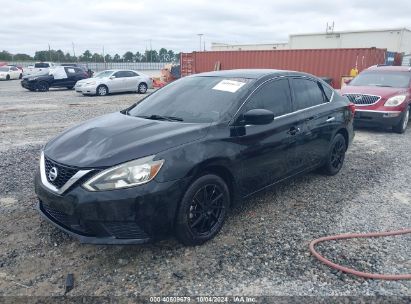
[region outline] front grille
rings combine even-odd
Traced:
[[[70,230],[83,234],[91,235],[92,231],[80,223],[78,219],[61,211],[55,209],[47,205],[43,204],[41,204],[44,213],[50,217],[56,222],[61,225],[64,226]]]
[[[48,182],[49,182],[59,189],[60,188],[65,185],[67,181],[76,174],[79,170],[75,168],[62,165],[55,162],[45,157],[45,172]],[[49,176],[50,170],[54,167],[55,167],[57,171],[57,175],[56,179],[52,181]]]
[[[357,105],[370,105],[374,104],[379,101],[381,97],[376,95],[355,94],[344,94],[349,100],[351,102]]]
[[[142,239],[149,238],[149,237],[136,223],[132,222],[105,222],[104,224],[107,231],[113,236],[120,239]]]

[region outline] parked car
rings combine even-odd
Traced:
[[[110,93],[129,92],[137,92],[142,94],[146,93],[149,88],[152,88],[152,79],[148,76],[140,72],[129,70],[107,70],[97,74],[92,78],[80,81],[76,84],[75,88],[76,92],[86,95],[93,95],[104,96]]]
[[[22,76],[20,69],[14,66],[1,66],[0,69],[0,80],[5,80],[20,79]]]
[[[389,66],[373,66],[363,71],[346,86],[341,89],[341,93],[356,105],[355,124],[362,125],[390,127],[397,133],[404,133],[407,127],[409,119],[411,99],[411,67]]]
[[[62,88],[73,89],[73,88],[77,81],[84,79],[88,77],[87,73],[83,70],[79,68],[75,67],[69,67],[57,66],[49,71],[47,75],[24,76],[21,82],[21,86],[31,91],[38,91],[43,92],[48,91],[50,87],[58,87]]]
[[[26,68],[23,74],[23,78],[25,76],[43,75],[47,75],[49,73],[49,69],[52,68],[56,67],[56,64],[52,62],[36,62],[33,67],[29,66]]]
[[[61,66],[68,66],[77,67],[82,69],[88,74],[88,78],[92,77],[94,72],[85,65],[84,64],[72,63],[62,63]]]
[[[342,168],[346,151],[353,138],[353,118],[355,107],[323,81],[309,74],[274,70],[233,70],[204,73],[182,78],[160,89],[128,109],[96,118],[70,129],[48,142],[41,153],[40,167],[35,178],[35,191],[39,199],[38,210],[51,223],[86,243],[135,244],[157,239],[173,230],[181,242],[187,245],[201,244],[215,236],[223,225],[229,208],[242,199],[288,178],[319,168],[329,175],[337,174]]]

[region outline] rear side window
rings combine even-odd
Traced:
[[[292,86],[294,94],[294,104],[295,110],[299,110],[307,108],[321,104],[327,101],[322,90],[320,88],[320,84],[316,81],[300,78],[292,79]]]
[[[35,63],[34,68],[48,68],[49,66],[49,64],[47,63]]]
[[[290,90],[288,80],[284,79],[272,81],[264,85],[255,92],[250,98],[243,108],[244,112],[248,111],[252,109],[264,109],[269,110],[273,112],[275,116],[283,115],[291,112],[291,101]]]
[[[323,89],[325,96],[326,94],[327,101],[331,101],[332,96],[333,92],[333,90],[328,86],[324,84],[320,83],[320,84]]]

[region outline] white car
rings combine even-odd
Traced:
[[[147,90],[153,87],[152,80],[150,77],[140,72],[129,70],[106,70],[95,75],[94,77],[78,81],[75,86],[75,91],[84,95],[93,95],[104,96],[110,93],[127,92],[137,92],[143,94],[147,92]]]
[[[16,67],[14,66],[1,66],[0,69],[0,80],[4,80],[19,79],[22,77],[22,71]]]

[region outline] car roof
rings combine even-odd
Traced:
[[[370,67],[365,71],[388,71],[405,72],[411,72],[411,67],[405,66],[393,66],[379,65],[375,65]]]
[[[215,77],[242,78],[254,79],[258,79],[262,77],[271,75],[274,76],[285,76],[285,75],[289,76],[293,75],[308,76],[312,76],[312,75],[300,72],[284,70],[268,69],[236,69],[232,70],[215,71],[196,74],[191,76],[198,77],[200,76]]]

